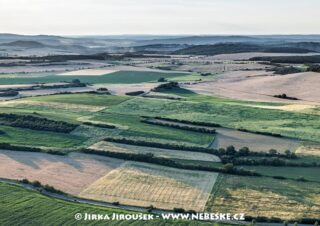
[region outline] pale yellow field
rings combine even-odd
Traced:
[[[67,72],[59,74],[57,75],[68,76],[99,76],[109,74],[116,72],[117,72],[117,70],[103,69],[82,69],[84,70],[79,70],[75,71]]]
[[[148,206],[152,205],[157,208],[168,209],[179,208],[183,208],[187,210],[203,211],[217,177],[218,173],[184,170],[149,164],[133,162],[126,162],[121,167],[114,170],[104,176],[93,183],[81,192],[80,196],[85,198],[110,202],[119,202],[123,204],[139,206]]]
[[[201,94],[227,97],[234,99],[264,102],[275,102],[314,105],[320,106],[320,93],[318,90],[318,85],[320,81],[320,76],[314,72],[307,72],[284,75],[273,75],[271,71],[265,72],[267,71],[233,71],[224,73],[220,75],[213,81],[200,82],[195,84],[185,85],[181,86]],[[272,96],[285,93],[289,96],[298,98],[300,100],[291,100],[276,98]]]
[[[109,142],[102,141],[95,144],[88,148],[95,150],[106,151],[108,151],[126,153],[145,154],[150,153],[154,154],[155,157],[170,158],[176,159],[191,160],[207,161],[214,162],[220,162],[220,160],[217,156],[209,154],[203,153],[190,152],[186,151],[174,150],[163,149],[157,148],[145,147],[130,145],[113,143]]]
[[[320,158],[320,145],[304,145],[300,147],[296,150],[296,152],[295,153],[300,155],[313,156],[319,156]]]
[[[287,105],[281,106],[277,106],[259,105],[247,105],[249,106],[261,108],[268,109],[273,109],[286,111],[290,111],[299,112],[311,109],[317,108],[317,106],[316,105],[302,104],[289,104]]]
[[[43,153],[23,152],[0,150],[0,178],[16,179],[20,180],[25,178],[31,181],[37,180],[44,184],[48,184],[58,189],[76,196],[85,188],[101,177],[122,164],[124,161],[122,160],[99,156],[76,153],[72,153],[67,156],[52,155]]]
[[[36,101],[21,99],[17,100],[13,100],[4,102],[0,102],[0,106],[3,107],[17,107],[15,108],[31,106],[32,108],[33,106],[40,107],[58,109],[68,110],[73,111],[81,111],[96,112],[101,110],[105,108],[106,107],[93,106],[78,104],[62,103],[50,102]]]
[[[235,213],[246,213],[251,216],[256,216],[277,217],[283,219],[295,219],[300,217],[302,218],[304,217],[304,213],[308,213],[308,217],[316,217],[319,213],[319,206],[312,207],[302,204],[283,195],[265,191],[260,191],[249,189],[238,189],[236,190],[228,190],[230,196],[228,199],[220,198],[216,198],[214,205],[221,211],[225,211]],[[319,196],[316,197],[319,199]]]
[[[233,175],[220,175],[211,195],[207,203],[206,211],[210,212],[243,213],[247,216],[257,217],[260,216],[271,218],[280,218],[284,220],[293,220],[305,218],[318,218],[320,213],[320,206],[319,204],[320,196],[318,183],[314,182],[301,182],[286,180],[282,180],[282,181],[269,178],[253,177],[245,177]]]

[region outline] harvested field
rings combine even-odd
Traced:
[[[213,190],[213,194],[208,201],[206,211],[213,212],[220,212],[243,213],[248,216],[256,217],[258,216],[262,216],[270,218],[280,218],[284,220],[293,220],[304,218],[312,218],[317,219],[320,215],[320,206],[318,201],[320,197],[320,188],[318,183],[312,182],[300,182],[289,180],[279,180],[263,177],[242,177],[230,175],[220,175],[217,183]]]
[[[0,85],[0,90],[15,89],[24,89],[33,87],[35,84],[20,84],[22,85],[17,84],[15,85]]]
[[[80,70],[68,72],[62,73],[57,75],[68,76],[98,76],[110,74],[116,72],[117,72],[117,70],[103,69],[83,69],[85,70]]]
[[[236,62],[215,61],[211,61],[208,65],[202,61],[199,62],[195,62],[193,63],[191,62],[186,64],[178,67],[177,70],[190,71],[195,72],[220,74],[220,73],[236,71],[255,70],[262,70],[266,68],[266,65],[258,64],[260,63],[250,62],[240,62],[242,63]]]
[[[202,153],[190,152],[186,151],[174,150],[162,149],[158,148],[146,147],[130,145],[101,141],[91,146],[90,149],[103,151],[107,151],[125,153],[143,154],[152,153],[156,157],[168,158],[172,159],[193,160],[201,161],[216,162],[220,162],[220,159],[216,156],[210,154]]]
[[[276,149],[279,153],[283,153],[287,150],[295,151],[298,147],[300,143],[298,140],[280,137],[281,138],[251,133],[244,132],[232,129],[222,128],[216,128],[216,132],[215,139],[211,146],[213,148],[225,148],[232,145],[237,149],[244,147],[248,147],[250,150],[258,152],[267,152],[271,149]]]
[[[320,158],[320,145],[318,144],[304,144],[298,148],[295,153],[300,155],[311,156],[319,156]]]
[[[187,210],[203,211],[218,174],[198,171],[183,170],[149,164],[132,162],[126,162],[121,168],[114,170],[100,179],[96,181],[80,193],[80,197],[110,202],[114,202],[118,201],[122,204],[141,206],[148,206],[152,205],[157,208],[168,209],[179,208],[183,208]]]
[[[235,99],[255,101],[292,103],[303,104],[320,105],[320,92],[318,92],[318,85],[320,82],[320,77],[318,73],[313,72],[309,72],[285,75],[271,75],[271,72],[257,71],[237,71],[235,72],[230,72],[220,75],[215,81],[186,85],[182,86],[195,92],[203,94],[221,96],[227,97]],[[282,94],[283,92],[289,96],[298,98],[300,100],[289,100],[276,98],[272,96],[274,95]]]
[[[31,181],[37,180],[44,184],[48,184],[58,189],[71,194],[77,195],[85,188],[105,174],[121,165],[125,161],[106,157],[76,153],[72,153],[67,156],[59,156],[42,153],[20,152],[0,150],[0,178],[19,179],[23,179],[25,178]]]

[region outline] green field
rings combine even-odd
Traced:
[[[50,132],[46,131],[40,131],[28,129],[11,127],[9,126],[0,126],[0,130],[5,132],[5,134],[0,134],[0,143],[8,143],[16,145],[42,146],[46,147],[67,148],[76,147],[84,142],[86,138],[63,133]]]
[[[35,112],[40,115],[48,118],[76,123],[78,118],[83,117],[91,117],[94,113],[91,111],[97,111],[105,107],[107,108],[118,104],[130,99],[130,97],[122,96],[103,95],[83,93],[81,94],[60,94],[27,98],[19,100],[9,101],[14,104],[14,107],[10,106],[4,106],[0,107],[0,113],[9,113],[32,114]]]
[[[128,129],[120,133],[120,135],[125,136],[153,138],[161,139],[165,139],[170,141],[185,142],[190,143],[207,146],[213,139],[214,135],[207,134],[196,132],[172,128],[163,127],[163,126],[152,125],[141,122],[142,118],[138,115],[130,115],[130,111],[122,111],[129,114],[116,113],[100,112],[98,116],[92,118],[90,119],[109,123],[119,125],[123,127],[128,127]]]
[[[0,112],[7,113],[34,114],[35,111],[38,116],[46,117],[51,119],[65,121],[75,123],[79,123],[84,120],[103,122],[111,124],[116,124],[121,130],[120,135],[124,136],[152,138],[166,140],[181,143],[186,143],[206,146],[214,139],[214,135],[207,134],[179,129],[153,125],[148,124],[141,122],[142,118],[138,115],[132,115],[127,110],[120,113],[109,113],[108,110],[132,99],[135,99],[131,97],[93,94],[60,94],[58,95],[53,95],[37,97],[26,98],[21,101],[14,101],[15,107],[1,107]],[[90,109],[94,109],[98,108],[103,109],[105,106],[105,110],[100,110],[97,112],[90,112]]]
[[[259,108],[258,105],[266,105],[266,103],[263,104],[254,102],[244,102],[214,97],[193,94],[187,91],[180,90],[177,92],[170,92],[179,95],[191,96],[185,101],[169,100],[145,98],[135,98],[113,107],[106,111],[117,114],[124,112],[134,115],[157,116],[188,120],[192,121],[209,122],[217,123],[230,128],[241,128],[253,131],[268,132],[276,133],[289,137],[320,142],[320,119],[318,115],[297,112],[293,112],[270,109]]]
[[[19,84],[45,83],[52,83],[64,81],[70,82],[74,79],[80,79],[81,82],[88,83],[103,84],[101,83],[125,84],[135,83],[150,82],[156,82],[160,78],[175,78],[181,76],[185,76],[187,73],[165,73],[159,72],[137,71],[119,71],[110,74],[99,76],[60,76],[54,75],[42,76],[38,77],[34,76],[30,77],[24,76],[0,77],[0,84],[4,85]]]
[[[124,101],[131,99],[131,97],[123,96],[102,95],[85,93],[82,93],[78,94],[59,94],[55,95],[43,96],[28,98],[28,100],[35,101],[54,102],[58,103],[77,104],[95,106],[109,107],[115,105],[119,104]]]
[[[243,166],[244,169],[253,170],[263,175],[270,176],[282,176],[286,178],[295,179],[301,178],[302,177],[306,179],[306,180],[318,182],[320,183],[320,168],[318,167],[281,167],[261,166]]]
[[[76,221],[74,217],[75,213],[106,214],[123,214],[134,213],[134,212],[117,209],[99,207],[83,204],[67,202],[44,196],[36,192],[30,191],[16,186],[0,183],[0,225],[5,226],[19,225],[30,226],[39,225],[37,226],[64,225],[121,225],[125,226],[129,225],[136,226],[140,225],[151,226],[155,225],[159,226],[172,225],[177,225],[194,226],[198,225],[203,226],[226,226],[230,224],[218,224],[190,221],[166,221],[157,219],[152,221],[83,221],[85,220]]]

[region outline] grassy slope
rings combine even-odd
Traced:
[[[63,94],[55,95],[43,96],[28,98],[28,100],[37,101],[51,102],[62,103],[77,104],[95,106],[103,106],[107,107],[119,104],[124,101],[128,100],[132,97],[121,96],[103,95],[102,95],[84,93],[80,94]]]
[[[302,177],[308,180],[313,181],[320,182],[320,176],[319,178],[320,172],[320,168],[318,167],[307,168],[305,167],[281,167],[261,166],[243,166],[244,169],[253,170],[263,175],[272,176],[282,176],[288,178],[296,179],[300,177]]]
[[[303,113],[260,108],[249,105],[264,105],[267,103],[244,102],[194,94],[187,91],[185,92],[180,90],[174,94],[187,96],[187,101],[166,100],[143,98],[136,98],[119,105],[112,108],[109,112],[118,113],[126,111],[130,114],[137,115],[158,116],[197,121],[218,123],[224,126],[232,128],[243,128],[254,131],[264,131],[283,134],[281,135],[297,138],[315,141],[320,141],[320,119],[318,115]]]
[[[88,139],[82,136],[77,136],[52,132],[40,131],[4,126],[0,126],[0,130],[4,131],[7,133],[0,136],[0,142],[22,145],[41,146],[49,147],[66,148],[78,146]],[[110,106],[118,104],[131,98],[127,97],[119,97],[103,95],[87,94],[64,94],[62,95],[56,95],[28,98],[28,100],[46,102],[66,103],[66,104],[70,103],[94,106]],[[42,106],[32,106],[27,104],[23,104],[16,107],[4,107],[0,108],[0,112],[10,113],[33,114],[33,112],[37,112],[38,116],[47,117],[51,119],[67,121],[68,122],[77,123],[77,118],[90,115],[92,113],[80,110],[73,110],[59,109]]]
[[[99,115],[91,119],[116,124],[126,126],[130,129],[122,131],[121,135],[126,136],[137,136],[141,137],[154,138],[165,139],[173,141],[194,143],[200,145],[208,145],[213,139],[214,135],[207,134],[184,130],[148,124],[140,122],[141,119],[139,115],[127,115],[121,113],[130,113],[130,111],[124,111],[119,114],[113,114],[106,112]],[[141,115],[145,115],[142,112]]]
[[[0,126],[0,130],[5,132],[5,134],[0,134],[0,143],[7,143],[21,145],[40,146],[49,147],[64,148],[75,147],[79,145],[86,140],[84,137],[76,136],[68,134],[44,131],[31,130],[31,129],[18,128],[7,126]]]
[[[33,76],[31,77],[24,76],[18,77],[0,77],[0,84],[6,85],[11,84],[29,84],[38,82],[41,83],[47,83],[65,81],[71,81],[77,78],[86,83],[112,83],[116,84],[127,83],[125,84],[135,83],[150,82],[157,81],[160,77],[166,78],[170,78],[187,75],[183,73],[167,73],[139,71],[120,71],[115,73],[99,76],[59,76],[53,75],[38,77]]]
[[[0,112],[13,113],[31,114],[36,111],[40,116],[47,117],[51,119],[60,120],[75,123],[79,123],[78,119],[81,117],[86,117],[90,120],[95,120],[122,125],[122,126],[130,128],[127,130],[122,130],[121,135],[126,136],[135,136],[151,138],[164,139],[177,142],[184,142],[207,146],[212,141],[214,137],[213,135],[178,129],[160,126],[151,125],[140,122],[141,119],[139,115],[130,115],[127,109],[119,114],[112,114],[105,111],[95,113],[86,111],[81,109],[60,109],[47,106],[40,106],[28,104],[20,104],[15,107],[4,107],[0,108]],[[107,95],[85,94],[62,94],[60,95],[53,95],[37,97],[25,98],[24,102],[29,100],[33,101],[69,104],[75,104],[86,105],[90,107],[105,107],[108,109],[130,100],[134,98],[130,97],[116,96]],[[13,144],[16,141],[12,140]],[[53,141],[48,143],[53,144]],[[34,138],[29,141],[32,142]]]
[[[75,203],[71,203],[47,197],[35,192],[30,191],[14,186],[0,183],[0,225],[6,226],[17,225],[22,225],[26,226],[31,225],[45,226],[54,225],[130,225],[153,225],[162,226],[170,224],[171,225],[182,225],[191,226],[195,225],[206,226],[213,225],[212,223],[190,222],[192,221],[180,222],[168,222],[159,220],[149,221],[138,221],[134,222],[130,221],[83,221],[76,221],[73,214],[80,213],[105,214],[120,213],[134,213],[132,212],[117,209],[105,208]],[[226,226],[226,224],[214,224],[214,226],[222,225]]]
[[[0,110],[1,113],[5,113],[24,114],[34,114],[36,111],[37,115],[36,116],[46,117],[53,120],[64,121],[72,123],[78,123],[77,118],[84,116],[90,115],[92,113],[84,111],[80,110],[81,111],[59,109],[55,108],[40,106],[24,105],[20,105],[22,106],[14,107],[1,107]]]
[[[109,107],[123,102],[130,99],[130,97],[104,95],[90,94],[85,93],[81,94],[61,94],[35,97],[25,98],[20,100],[9,101],[17,105],[14,107],[0,107],[0,113],[9,113],[32,114],[36,111],[40,116],[47,117],[51,119],[60,120],[69,122],[73,123],[77,123],[77,118],[85,116],[92,116],[93,113],[87,110],[81,108],[81,106],[87,106],[88,108],[105,107]],[[48,102],[49,106],[26,103],[23,101],[41,102],[39,103]],[[78,108],[74,108],[68,109],[68,104],[82,105]],[[58,105],[62,103],[61,107],[51,107],[49,103],[53,103]]]

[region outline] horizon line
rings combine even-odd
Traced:
[[[31,36],[60,36],[71,37],[92,36],[187,36],[185,37],[192,36],[320,36],[320,33],[289,33],[267,33],[263,34],[251,33],[241,33],[243,34],[235,33],[229,33],[221,34],[223,33],[213,34],[206,33],[198,34],[200,33],[178,34],[173,34],[167,33],[169,34],[162,33],[164,34],[144,33],[146,34],[140,33],[141,34],[137,33],[136,34],[132,33],[106,34],[56,34],[50,33],[52,34],[46,33],[16,33],[4,32],[0,32],[0,35],[10,35]]]

